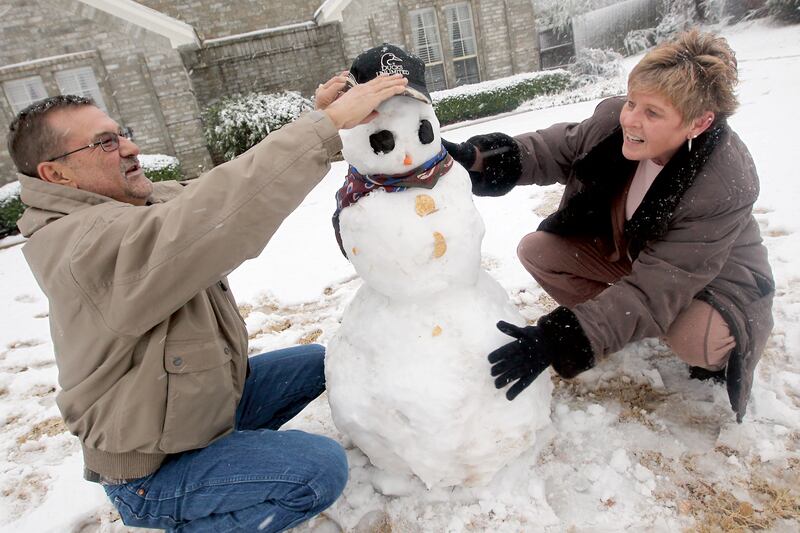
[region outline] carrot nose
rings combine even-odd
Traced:
[[[413,162],[413,160],[411,156],[407,153],[403,161],[403,164],[407,166],[412,164]]]

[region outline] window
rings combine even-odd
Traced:
[[[480,82],[480,77],[478,67],[476,41],[469,4],[455,4],[444,7],[444,12],[449,36],[453,51],[454,67],[456,77],[455,86]]]
[[[82,67],[78,68],[55,72],[55,78],[60,90],[61,94],[71,94],[91,98],[102,110],[107,111],[104,101],[93,71],[91,67]]]
[[[540,28],[538,30],[540,51],[540,65],[543,70],[558,68],[562,68],[575,59],[575,47],[573,39],[571,24],[566,28],[562,29],[556,27]]]
[[[447,88],[443,62],[443,56],[435,12],[433,8],[427,8],[414,11],[410,13],[414,44],[416,54],[426,63],[426,84],[429,91],[442,90]]]
[[[29,105],[38,101],[45,99],[48,95],[46,91],[41,76],[33,76],[31,77],[5,82],[3,85],[6,96],[14,114],[16,114]]]

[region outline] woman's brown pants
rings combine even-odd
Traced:
[[[522,264],[547,293],[562,306],[571,307],[594,297],[631,271],[631,262],[626,258],[611,262],[604,250],[595,242],[584,239],[561,237],[541,230],[527,235],[521,240],[517,252]],[[724,368],[735,343],[727,324],[719,312],[705,302],[695,299],[675,320],[669,328],[664,339],[676,355],[690,365],[713,370]]]

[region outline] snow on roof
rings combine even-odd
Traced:
[[[323,24],[336,21],[342,22],[342,11],[350,4],[351,0],[325,0],[314,13],[313,17],[317,24]]]
[[[166,37],[174,48],[186,45],[199,46],[200,42],[192,26],[184,22],[131,0],[80,0],[82,3],[142,28]]]
[[[258,30],[216,38],[204,40],[203,45],[216,44],[220,44],[228,41],[232,41],[254,36],[262,35],[297,29],[308,29],[316,26],[315,21],[304,21],[306,22],[295,23],[281,26],[266,28]]]

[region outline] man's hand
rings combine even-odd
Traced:
[[[547,345],[543,334],[538,326],[519,327],[501,320],[497,325],[500,331],[517,339],[489,353],[488,359],[492,364],[491,375],[495,377],[495,386],[499,389],[504,387],[510,383],[516,381],[506,392],[507,399],[512,400],[535,380],[551,363],[551,351]]]
[[[516,339],[492,352],[487,356],[492,365],[491,375],[495,377],[495,385],[499,390],[510,383],[515,382],[506,393],[507,399],[512,400],[526,388],[550,365],[562,377],[571,378],[595,365],[594,353],[588,338],[574,313],[562,305],[550,313],[541,317],[536,326],[519,327],[503,321],[497,323],[498,330]]]
[[[315,110],[324,110],[343,93],[346,85],[348,71],[345,71],[333,77],[323,84],[319,85],[315,92]]]
[[[356,85],[336,98],[323,109],[338,129],[347,129],[368,122],[377,116],[376,108],[383,102],[392,97],[403,93],[408,82],[400,73],[389,76],[379,76],[366,83]],[[318,89],[326,95],[340,82],[332,81],[330,87]]]

